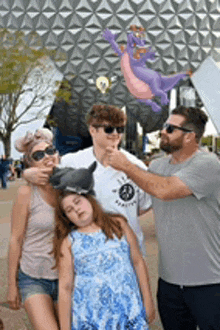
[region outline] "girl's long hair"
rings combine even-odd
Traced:
[[[68,218],[64,212],[62,206],[62,202],[63,198],[69,195],[74,194],[70,192],[59,192],[58,202],[55,209],[55,232],[53,242],[53,251],[55,258],[56,263],[54,268],[58,267],[59,261],[61,254],[60,249],[61,251],[61,245],[64,239],[72,230],[76,230],[77,228]],[[127,222],[126,218],[120,214],[113,214],[105,212],[103,210],[94,197],[90,195],[84,195],[92,205],[94,222],[100,227],[106,236],[107,239],[113,239],[115,234],[119,239],[123,236],[123,231],[120,222],[117,218],[121,218]]]

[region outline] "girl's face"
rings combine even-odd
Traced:
[[[59,164],[59,155],[57,151],[55,150],[54,146],[51,145],[46,142],[43,141],[38,144],[34,146],[29,157],[30,157],[31,161],[31,166],[35,167],[51,169],[52,170],[55,166]]]
[[[87,198],[81,195],[75,194],[73,193],[63,198],[61,205],[63,209],[64,213],[65,213],[69,220],[77,226],[77,228],[83,228],[84,230],[88,229],[94,225],[93,220],[93,209],[91,204]]]

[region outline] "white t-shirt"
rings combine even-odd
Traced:
[[[61,167],[70,167],[77,168],[84,167],[86,168],[95,161],[98,163],[94,175],[94,183],[95,181],[94,189],[97,199],[105,211],[113,213],[118,213],[124,215],[128,221],[129,224],[137,236],[142,252],[142,253],[146,255],[146,251],[144,243],[144,239],[138,216],[139,211],[145,211],[151,207],[151,197],[137,186],[132,180],[127,177],[127,175],[120,171],[118,171],[109,166],[105,167],[99,162],[97,160],[93,152],[93,147],[91,147],[81,150],[75,153],[69,153],[63,156],[61,162]],[[147,168],[144,163],[133,155],[122,149],[121,150],[131,162],[146,170]]]

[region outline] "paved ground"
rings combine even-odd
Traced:
[[[5,330],[32,330],[32,328],[23,307],[18,311],[13,311],[9,309],[6,302],[7,284],[7,260],[8,244],[10,232],[10,216],[14,198],[16,197],[17,190],[19,186],[25,182],[21,179],[10,183],[9,189],[5,190],[0,189],[0,260],[0,318],[4,321]],[[147,215],[141,217],[141,223],[145,234],[148,257],[147,258],[154,300],[156,295],[157,277],[158,277],[157,270],[157,260],[158,248],[155,236],[154,223],[151,210]],[[157,317],[154,323],[151,327],[152,330],[163,330],[157,314]]]

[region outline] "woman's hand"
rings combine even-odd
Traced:
[[[10,309],[17,310],[19,309],[21,305],[21,301],[18,286],[16,285],[9,285],[8,290],[7,300],[9,305]]]

